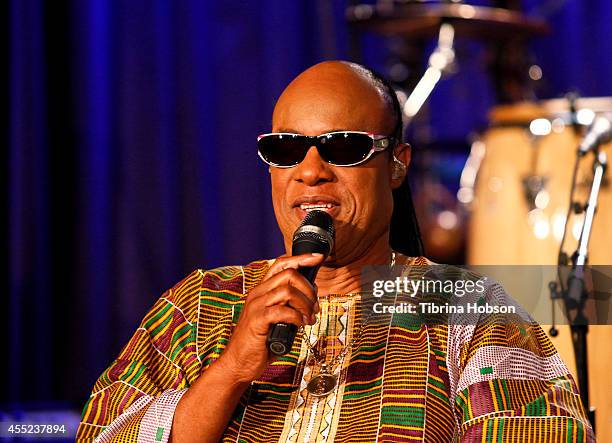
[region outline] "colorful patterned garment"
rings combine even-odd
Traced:
[[[245,392],[224,434],[222,442],[398,442],[402,441],[567,442],[593,441],[592,430],[584,414],[575,383],[542,329],[517,315],[510,321],[490,316],[473,323],[450,324],[424,322],[410,314],[381,314],[361,327],[361,294],[322,298],[318,324],[306,328],[306,333],[330,361],[359,334],[351,350],[334,370],[340,381],[338,388],[327,397],[314,398],[305,388],[312,375],[312,364],[305,341],[298,334],[291,352],[271,365]],[[264,277],[270,262],[258,261],[243,267],[224,267],[209,271],[196,271],[164,294],[155,304],[121,354],[99,378],[84,409],[76,440],[110,442],[167,442],[176,405],[190,385],[220,356],[240,315],[246,293]],[[485,298],[504,304],[506,295],[498,285],[489,285]],[[429,263],[425,258],[413,259],[412,270]]]

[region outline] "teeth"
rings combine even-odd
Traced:
[[[301,204],[300,207],[303,210],[307,211],[316,210],[320,210],[331,209],[334,205],[330,203],[326,203],[324,204]]]

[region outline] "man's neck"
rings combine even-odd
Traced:
[[[331,294],[346,294],[360,291],[362,283],[362,271],[365,266],[380,265],[386,265],[390,264],[392,253],[388,240],[388,236],[382,236],[376,243],[369,248],[360,256],[350,258],[350,262],[345,265],[336,266],[324,264],[319,270],[315,282],[318,288],[318,292],[319,296],[325,296]]]

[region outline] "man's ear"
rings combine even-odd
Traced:
[[[393,157],[390,163],[391,173],[390,172],[391,182],[391,188],[394,189],[398,188],[402,183],[406,177],[408,165],[409,165],[411,157],[411,146],[406,143],[401,143],[396,146],[393,151]]]

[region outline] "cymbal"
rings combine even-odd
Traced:
[[[455,28],[456,35],[479,39],[498,39],[503,40],[515,37],[524,38],[546,34],[551,30],[544,20],[528,17],[520,12],[501,8],[463,4],[422,4],[390,2],[380,2],[374,5],[364,4],[351,6],[346,9],[346,17],[349,24],[361,29],[389,35],[401,35],[417,39],[423,39],[437,36],[440,26],[444,22],[451,23]]]

